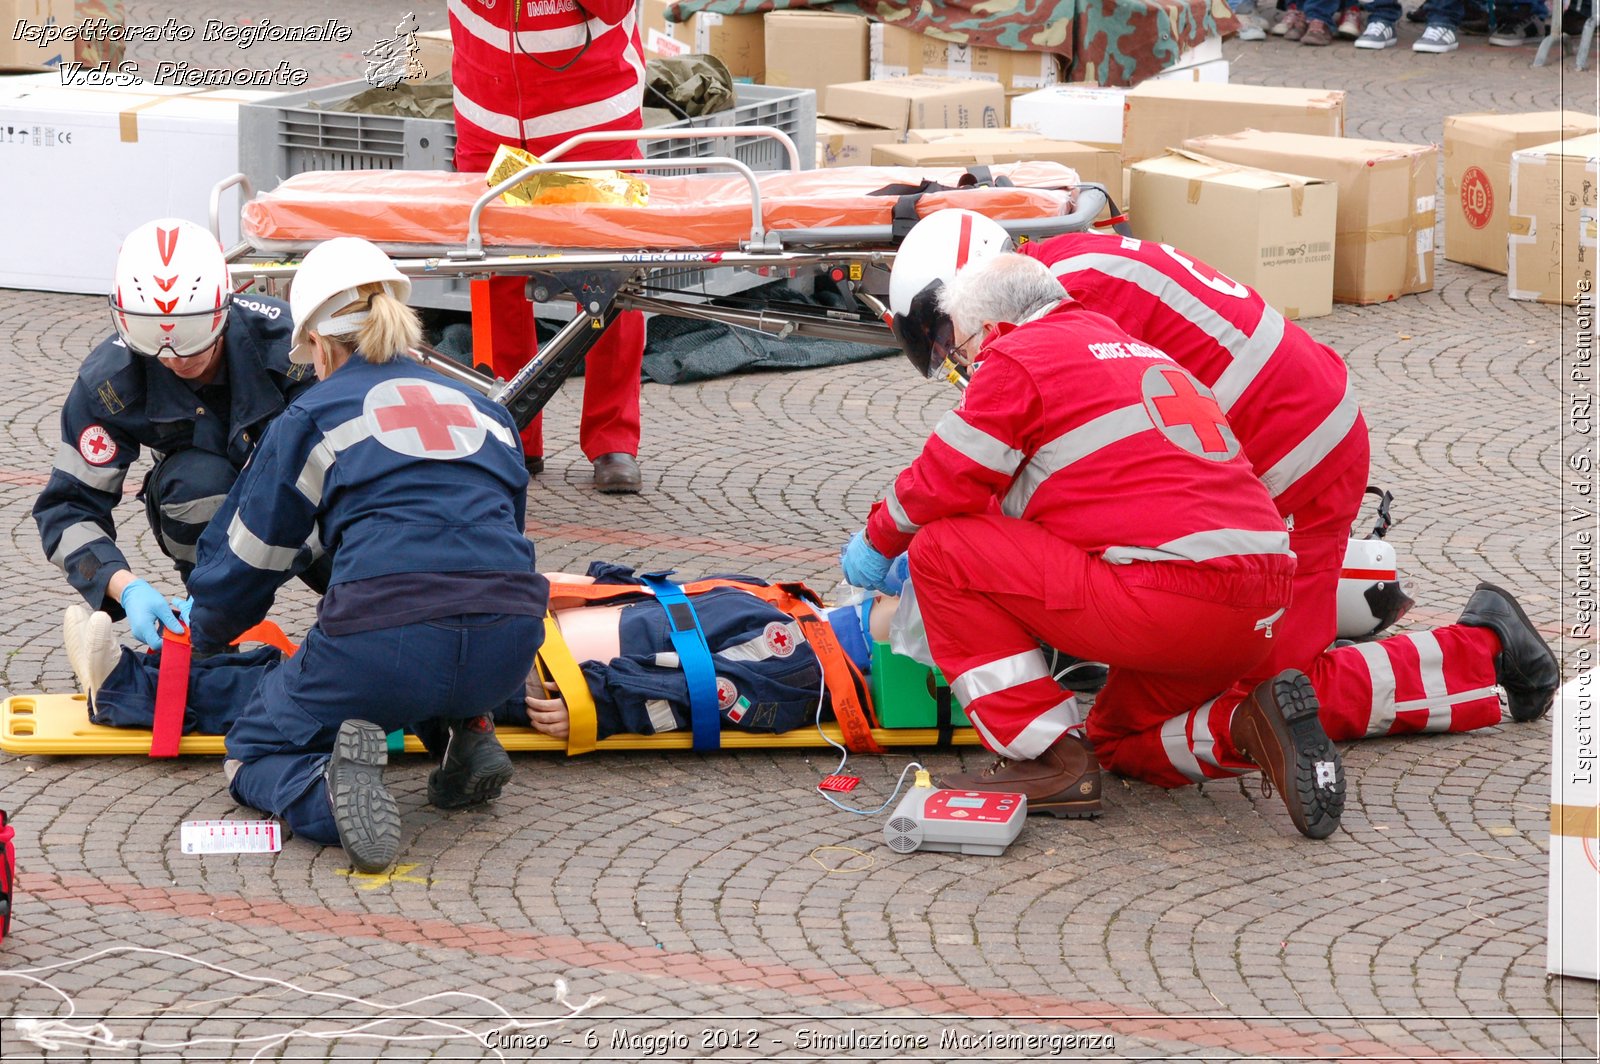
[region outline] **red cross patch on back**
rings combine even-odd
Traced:
[[[1240,445],[1213,393],[1180,367],[1173,365],[1157,365],[1149,368],[1142,377],[1141,388],[1144,406],[1155,426],[1172,442],[1185,451],[1213,461],[1228,461],[1239,453]]]
[[[373,438],[389,449],[409,456],[446,460],[466,457],[478,451],[484,443],[486,430],[470,400],[462,394],[432,382],[414,378],[399,378],[374,385],[364,400],[364,416]]]

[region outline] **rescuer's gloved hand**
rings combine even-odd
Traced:
[[[133,635],[141,642],[153,648],[161,647],[163,627],[174,633],[181,633],[183,629],[166,598],[147,582],[137,578],[126,586],[120,598],[120,605],[125,612]]]
[[[179,618],[186,627],[190,624],[190,616],[194,602],[193,596],[181,598],[172,598],[169,602]]]
[[[864,531],[858,531],[842,550],[840,562],[846,581],[853,586],[873,590],[884,590],[884,582],[890,566],[890,561],[870,544]]]
[[[909,558],[908,553],[902,553],[893,559],[884,580],[883,590],[887,593],[897,597],[902,594],[904,584],[909,575]]]

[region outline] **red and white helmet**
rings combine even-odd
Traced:
[[[893,314],[892,327],[908,358],[923,376],[934,376],[954,345],[953,331],[948,318],[938,306],[939,291],[965,266],[1012,250],[1012,240],[1004,228],[987,217],[968,210],[945,209],[926,216],[911,229],[898,247],[890,279],[890,308]]]
[[[129,349],[148,356],[171,355],[186,358],[209,349],[226,325],[232,291],[225,258],[218,240],[203,227],[183,219],[163,218],[144,224],[127,235],[118,254],[113,289],[109,299],[117,332]]]

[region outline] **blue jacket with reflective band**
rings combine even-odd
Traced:
[[[227,410],[201,403],[194,390],[152,358],[129,350],[115,334],[99,344],[82,365],[62,409],[60,444],[51,476],[32,509],[45,554],[64,571],[71,585],[96,609],[105,609],[120,617],[120,608],[107,599],[106,584],[116,570],[131,567],[116,543],[113,511],[122,498],[125,475],[144,447],[161,456],[193,448],[226,457],[237,470],[245,465],[268,423],[316,381],[310,367],[292,364],[287,357],[292,326],[288,305],[266,296],[236,296],[224,332],[225,377],[220,383],[230,396]]]
[[[535,551],[523,532],[528,478],[516,429],[504,408],[405,357],[383,364],[368,363],[357,352],[326,380],[299,397],[275,422],[199,542],[199,562],[188,584],[195,601],[191,618],[196,648],[222,646],[265,616],[278,586],[326,552],[333,556],[330,586],[380,577],[418,573],[532,573]],[[464,602],[458,613],[475,612]]]

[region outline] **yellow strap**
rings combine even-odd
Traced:
[[[569,721],[568,756],[574,756],[594,751],[597,741],[597,724],[596,705],[588,689],[586,680],[578,663],[565,642],[554,617],[547,614],[545,618],[545,638],[536,660],[536,666],[549,677],[558,689],[568,709]]]

